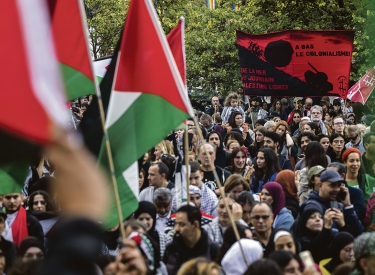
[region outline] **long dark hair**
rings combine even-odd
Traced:
[[[317,165],[323,166],[325,169],[328,165],[328,163],[326,155],[323,146],[317,141],[311,141],[307,146],[305,152],[305,167],[310,168]]]
[[[223,235],[223,242],[218,252],[216,259],[215,258],[216,263],[221,264],[221,262],[223,258],[226,253],[237,240],[237,239],[234,232],[233,226],[232,225],[227,228],[227,229]],[[250,229],[244,225],[243,225],[238,222],[235,222],[240,238],[241,239],[246,237],[245,229]]]
[[[264,136],[267,131],[267,129],[263,126],[259,126],[259,128],[258,126],[254,132],[255,134],[254,142],[250,145],[254,147],[254,151],[257,152],[259,148],[260,149],[263,146],[264,142],[264,140],[262,143],[258,143],[256,140],[256,132],[260,131],[263,135]]]
[[[272,149],[268,148],[262,148],[257,152],[257,156],[259,152],[263,152],[265,160],[266,163],[265,168],[261,169],[256,165],[255,166],[255,173],[254,171],[255,178],[253,183],[255,188],[257,189],[259,184],[259,180],[263,180],[261,179],[267,180],[274,174],[280,171],[279,161],[277,157],[275,152]]]
[[[233,111],[228,121],[228,124],[233,128],[239,128],[239,126],[237,126],[235,122],[235,118],[237,115],[241,115],[241,119],[242,118],[242,114],[238,111],[234,111],[234,113]]]
[[[56,205],[51,198],[47,192],[39,190],[32,193],[29,197],[27,201],[27,204],[31,212],[33,209],[34,200],[36,195],[42,195],[46,203],[46,211],[57,211],[57,209]]]
[[[234,164],[234,159],[235,161],[236,155],[240,152],[242,152],[243,153],[245,158],[246,158],[246,152],[244,148],[240,147],[235,147],[232,152],[230,156],[230,172],[233,173],[234,173],[236,168]],[[246,160],[244,166],[242,169],[244,169],[246,166]]]

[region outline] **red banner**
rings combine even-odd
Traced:
[[[342,98],[347,96],[354,35],[354,31],[303,31],[295,30],[259,35],[251,35],[237,30],[237,37],[243,86],[247,95],[280,96],[338,96]]]
[[[363,104],[365,104],[371,93],[375,87],[375,67],[373,67],[354,85],[349,89],[347,96],[348,99],[355,102],[359,102]]]

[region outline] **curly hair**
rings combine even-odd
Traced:
[[[277,130],[280,125],[285,127],[286,131],[288,131],[290,133],[291,131],[289,126],[285,121],[281,120],[280,121],[276,123],[275,127],[275,131]],[[285,137],[285,133],[284,136],[282,137]]]
[[[228,95],[225,99],[224,104],[224,106],[230,106],[231,104],[231,100],[235,100],[239,101],[240,100],[240,96],[237,93],[233,92],[229,94]]]

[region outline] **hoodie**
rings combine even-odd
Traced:
[[[333,225],[331,231],[333,235],[337,233],[337,231],[345,231],[351,233],[355,237],[359,236],[363,231],[363,227],[357,215],[354,210],[354,206],[344,208],[343,204],[339,202],[339,209],[343,212],[344,216],[345,226],[341,228],[338,228],[337,222],[333,222]],[[319,208],[319,212],[324,214],[327,209],[331,207],[330,202],[326,200],[319,196],[318,191],[314,191],[309,194],[308,198],[301,207],[301,211],[306,205],[310,204],[314,204]]]
[[[208,142],[211,135],[215,133],[216,134],[219,136],[219,146],[216,151],[216,158],[214,164],[216,166],[220,166],[218,167],[224,168],[230,165],[230,153],[225,151],[225,149],[223,145],[223,141],[221,135],[216,131],[211,131],[207,136],[206,141]]]

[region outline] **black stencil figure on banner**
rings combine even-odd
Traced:
[[[278,41],[273,41],[267,44],[265,48],[264,56],[267,62],[271,64],[275,67],[284,67],[290,64],[294,52],[293,48],[289,42],[284,40],[276,40]]]
[[[255,43],[251,41],[250,40],[247,50],[249,50],[251,53],[260,58],[263,57],[264,52],[260,47],[258,44],[259,43]]]
[[[326,73],[318,71],[309,61],[308,64],[315,72],[308,70],[304,74],[306,82],[313,87],[324,92],[328,92],[333,90],[333,84],[328,81],[328,77]]]

